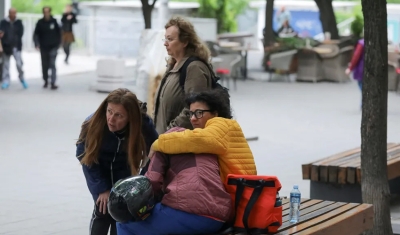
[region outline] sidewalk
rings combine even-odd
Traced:
[[[65,55],[63,51],[60,49],[56,61],[57,75],[60,76],[88,72],[96,70],[97,62],[100,59],[107,58],[105,57],[93,56],[75,55],[73,51],[70,56],[68,65],[64,63]],[[36,51],[32,52],[22,51],[22,58],[24,63],[23,67],[25,74],[25,79],[29,80],[32,79],[42,79],[41,62],[40,53]],[[12,57],[10,68],[11,72],[10,76],[12,81],[18,81],[18,74],[15,63],[15,61]],[[134,66],[136,63],[136,59],[126,59],[126,66]]]
[[[107,94],[87,90],[97,77],[93,71],[76,75],[61,76],[62,86],[55,92],[41,88],[43,82],[38,79],[30,79],[30,89],[23,90],[18,86],[12,86],[8,92],[0,92],[1,125],[0,138],[0,176],[3,190],[0,197],[0,235],[75,235],[88,234],[89,223],[93,206],[93,200],[88,190],[81,167],[75,156],[75,145],[83,120],[98,107]],[[360,132],[361,113],[359,109],[360,94],[355,83],[336,84],[332,83],[296,83],[245,81],[238,80],[238,90],[230,90],[234,117],[240,124],[246,136],[258,136],[260,140],[248,142],[256,160],[258,175],[277,175],[283,186],[279,195],[288,196],[293,185],[298,184],[303,197],[309,197],[309,181],[302,179],[301,164],[313,161],[359,145],[361,141]],[[400,142],[400,121],[400,95],[388,93],[388,142]],[[83,69],[84,63],[91,64],[81,57],[82,65],[78,64],[78,59],[71,65]],[[134,70],[131,66],[125,70],[125,77],[131,76]],[[39,57],[33,54],[32,59]],[[68,66],[61,65],[64,69]]]

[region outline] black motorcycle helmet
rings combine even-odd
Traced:
[[[109,213],[115,221],[122,222],[122,223],[130,221],[139,221],[143,220],[149,216],[152,208],[154,207],[154,195],[151,183],[147,177],[143,176],[133,176],[117,181],[111,190],[107,205]]]

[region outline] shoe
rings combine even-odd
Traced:
[[[28,85],[25,80],[24,82],[23,80],[22,85],[24,89],[27,89],[28,87]]]
[[[52,90],[54,90],[58,89],[58,86],[54,84],[52,84],[51,87]]]
[[[43,86],[43,88],[47,88],[48,86],[48,82],[46,81]]]
[[[9,84],[7,83],[3,83],[1,87],[3,89],[7,89],[9,86]]]

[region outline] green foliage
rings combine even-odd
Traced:
[[[11,1],[12,7],[16,8],[18,12],[33,12],[35,7],[34,6],[34,0],[13,0]]]
[[[307,41],[308,39],[310,47],[314,47],[318,45],[319,43],[319,42],[311,38],[303,38],[295,37],[292,37],[288,38],[277,38],[277,42],[281,45],[280,46],[285,48],[286,50],[291,49],[301,49],[306,47]]]
[[[52,9],[52,13],[53,15],[57,15],[62,14],[66,5],[72,3],[71,0],[42,0],[37,4],[36,5],[34,0],[12,0],[11,3],[13,7],[17,9],[18,12],[33,13],[42,13],[42,8],[45,6],[50,6]]]
[[[236,1],[228,0],[198,0],[200,7],[198,11],[198,16],[205,18],[217,18],[217,27],[218,33],[229,32],[233,32],[237,31],[237,24],[236,17],[246,9],[250,0],[234,0]]]
[[[364,26],[363,18],[359,15],[356,15],[355,20],[352,22],[351,27],[351,31],[354,36],[358,38],[360,38],[362,34]]]

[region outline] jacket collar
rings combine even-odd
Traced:
[[[5,19],[7,22],[11,22],[11,20],[8,15]],[[15,18],[14,22],[16,22],[18,19],[19,18]]]
[[[177,65],[176,67],[170,70],[170,72],[178,72],[189,57],[184,57]]]

